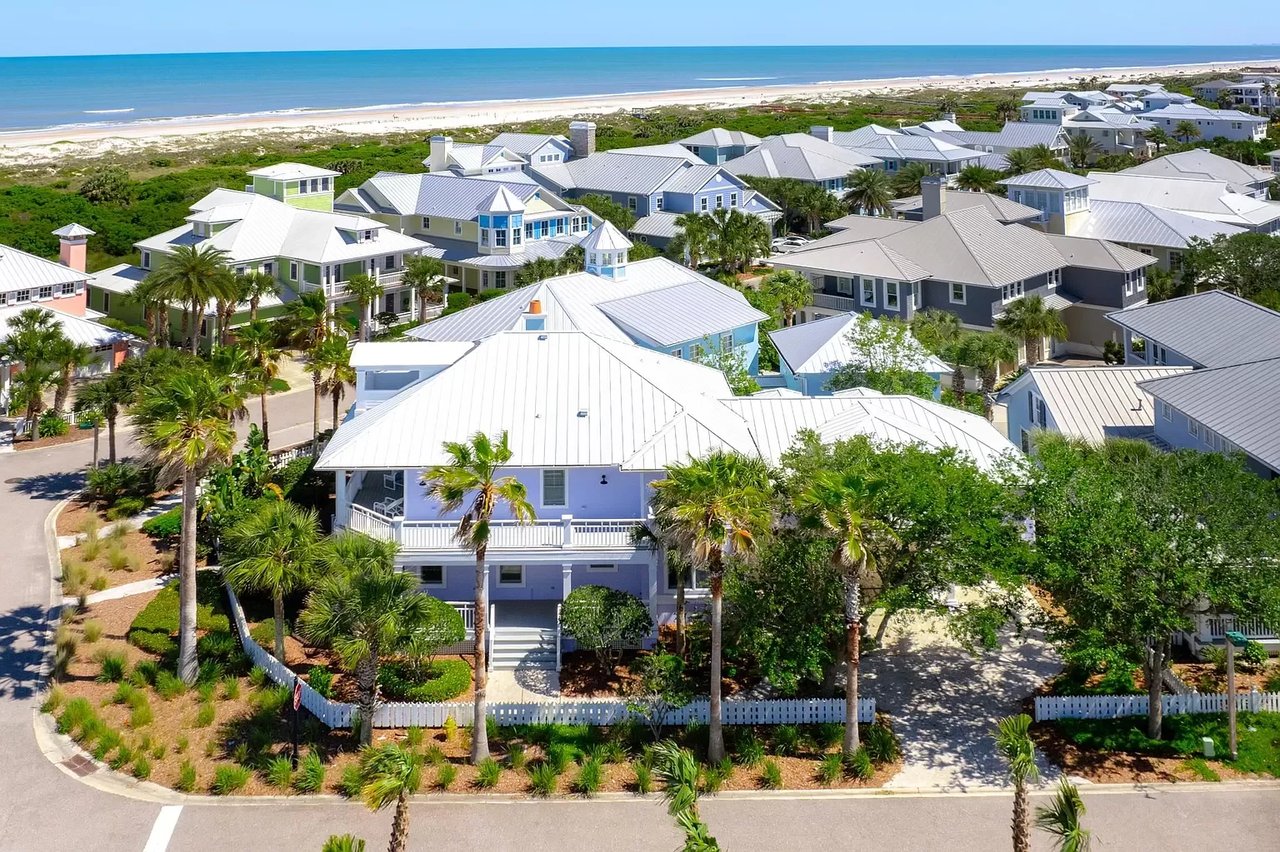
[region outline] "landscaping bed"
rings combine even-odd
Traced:
[[[1031,730],[1039,748],[1068,774],[1101,783],[1138,783],[1191,781],[1213,781],[1238,778],[1280,778],[1280,713],[1238,713],[1239,758],[1235,763],[1222,759],[1227,752],[1227,718],[1225,714],[1199,714],[1164,717],[1165,739],[1151,740],[1145,734],[1146,716],[1099,720],[1060,720],[1037,723]],[[1202,737],[1213,737],[1217,758],[1205,759],[1202,753]]]
[[[1173,663],[1172,669],[1188,686],[1202,693],[1225,693],[1227,688],[1227,679],[1224,667],[1211,662]],[[1280,662],[1270,661],[1265,667],[1248,667],[1238,664],[1235,672],[1236,688],[1238,692],[1248,692],[1254,689],[1265,692],[1280,691]]]
[[[76,546],[62,551],[60,557],[62,564],[62,581],[64,593],[73,597],[146,579],[166,576],[174,571],[175,551],[167,545],[142,532],[117,526],[103,536],[98,533],[95,518],[89,516],[81,531],[92,530],[88,538]]]

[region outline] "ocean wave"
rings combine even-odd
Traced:
[[[781,78],[774,76],[728,76],[726,77],[700,77],[695,79],[700,82],[738,82],[755,81],[776,80]]]
[[[115,114],[130,113],[135,111],[135,108],[128,108],[104,109],[88,110],[84,110],[83,114]]]

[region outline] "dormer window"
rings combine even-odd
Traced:
[[[376,231],[371,229],[363,231],[363,236],[362,241],[372,241],[375,239]]]
[[[480,231],[480,246],[488,246],[490,241],[489,230],[488,228],[482,228]]]

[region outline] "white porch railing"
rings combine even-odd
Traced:
[[[490,550],[565,549],[614,549],[632,547],[632,531],[640,520],[579,520],[567,515],[557,520],[538,520],[528,524],[507,520],[496,520],[491,523]],[[459,547],[454,537],[458,522],[450,520],[409,520],[399,517],[389,517],[357,504],[351,504],[348,527],[377,538],[396,541],[409,550],[452,550]]]
[[[858,310],[858,301],[852,296],[841,296],[818,292],[814,292],[812,303],[814,307],[845,312]]]
[[[457,610],[462,618],[464,628],[468,635],[474,635],[475,608],[473,603],[457,602],[449,602],[451,606]]]
[[[1268,627],[1260,618],[1238,619],[1233,615],[1203,617],[1201,636],[1206,634],[1212,641],[1223,640],[1228,631],[1240,631],[1249,639],[1271,639],[1276,637],[1276,632]]]

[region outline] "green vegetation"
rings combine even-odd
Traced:
[[[223,764],[216,768],[214,778],[210,788],[211,793],[221,796],[234,794],[243,788],[251,778],[251,771],[247,768],[239,765]]]
[[[452,699],[466,691],[471,682],[471,667],[466,661],[457,659],[441,659],[429,664],[417,665],[407,662],[391,662],[382,664],[379,668],[379,679],[383,693],[388,700],[396,700],[420,702],[440,702]]]
[[[127,634],[128,641],[141,649],[163,657],[171,656],[177,652],[177,643],[174,638],[178,632],[179,612],[179,593],[177,585],[171,584],[162,589],[156,596],[134,619]],[[197,629],[230,634],[230,625],[225,610],[224,593],[217,574],[202,571],[197,577]]]
[[[573,589],[565,600],[561,613],[561,625],[565,633],[574,639],[578,646],[595,654],[600,665],[607,665],[609,650],[616,645],[632,645],[649,635],[653,628],[653,620],[644,602],[630,593],[598,585],[583,585]]]
[[[1111,720],[1059,720],[1053,723],[1072,743],[1092,751],[1196,759],[1202,752],[1202,742],[1205,737],[1213,739],[1218,758],[1206,764],[1210,768],[1220,763],[1242,772],[1280,777],[1280,714],[1240,712],[1238,716],[1238,759],[1232,763],[1221,756],[1228,754],[1227,718],[1225,714],[1196,714],[1169,716],[1164,719],[1164,738],[1150,738],[1143,729],[1143,718],[1129,717]]]

